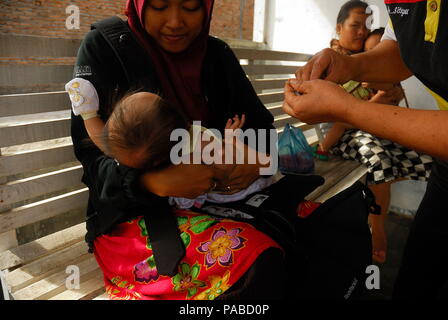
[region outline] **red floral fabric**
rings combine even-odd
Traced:
[[[186,248],[186,254],[178,266],[178,272],[174,277],[163,276],[158,274],[143,217],[138,217],[130,221],[118,225],[112,233],[98,237],[94,243],[95,248],[94,252],[98,263],[103,272],[106,290],[110,299],[162,299],[179,300],[188,299],[213,300],[233,285],[249,268],[260,254],[269,247],[280,247],[276,242],[249,224],[226,219],[222,219],[185,210],[175,210],[176,215],[182,239]]]

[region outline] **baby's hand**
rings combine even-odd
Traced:
[[[241,118],[241,120],[238,115],[235,115],[233,119],[228,119],[227,123],[226,124],[225,129],[230,129],[234,130],[236,129],[240,129],[244,126],[245,122],[245,114],[243,114]]]
[[[78,115],[92,113],[98,111],[99,107],[99,100],[97,92],[95,88],[91,82],[85,79],[81,78],[74,78],[65,85],[65,89],[67,93],[68,92],[72,105],[73,114]]]

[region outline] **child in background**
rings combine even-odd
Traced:
[[[199,136],[192,136],[194,126],[189,123],[181,112],[158,96],[148,92],[139,92],[126,95],[115,104],[111,115],[106,123],[98,116],[99,102],[96,90],[90,82],[81,78],[75,78],[66,84],[66,90],[69,94],[72,104],[73,113],[82,117],[89,136],[93,143],[107,155],[115,159],[120,163],[129,167],[147,170],[155,170],[160,169],[171,164],[170,154],[171,150],[178,142],[170,140],[171,133],[176,129],[190,130],[190,135],[193,139],[185,147],[191,152],[198,146],[199,151],[205,147],[203,140],[210,141],[219,138],[209,131],[202,127],[198,128]],[[169,203],[183,209],[190,208],[194,206],[199,207],[206,201],[217,203],[231,202],[243,199],[249,195],[265,188],[275,182],[274,178],[259,178],[247,188],[233,194],[221,194],[216,192],[204,194],[195,199],[190,199],[174,197],[170,197]],[[245,122],[245,115],[240,118],[236,115],[233,119],[229,119],[224,128],[234,130],[242,128]],[[205,139],[201,135],[212,135]],[[215,184],[210,191],[216,188],[217,180]]]

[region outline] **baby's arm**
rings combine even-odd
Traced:
[[[105,153],[106,153],[102,138],[103,132],[105,125],[105,124],[101,118],[98,115],[92,118],[84,119],[84,124],[90,138],[98,148],[99,148]],[[80,115],[83,116],[83,114]]]
[[[66,84],[65,89],[69,94],[72,105],[72,110],[75,115],[79,115],[83,118],[85,127],[90,138],[98,148],[105,152],[101,137],[105,126],[105,124],[99,116],[97,112],[99,109],[99,99],[95,88],[89,81],[81,78],[75,78]]]

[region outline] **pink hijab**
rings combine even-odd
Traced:
[[[189,47],[184,52],[178,53],[169,53],[162,49],[157,43],[145,30],[143,22],[143,16],[146,0],[128,0],[126,6],[126,14],[128,18],[128,25],[137,37],[150,56],[162,86],[164,98],[174,105],[181,107],[190,120],[201,120],[205,126],[210,116],[201,85],[201,74],[203,61],[205,57],[207,48],[207,41],[209,32],[214,0],[203,0],[205,15],[203,28],[201,32]]]

